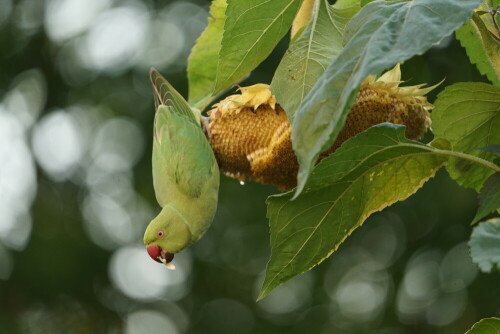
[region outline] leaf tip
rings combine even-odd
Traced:
[[[260,290],[258,297],[257,296],[256,302],[258,302],[265,298],[271,291],[273,289],[269,289],[269,286],[264,282]]]
[[[299,168],[299,171],[297,175],[297,186],[293,195],[291,199],[291,201],[295,200],[302,192],[303,191],[308,178],[309,172],[309,168],[301,164]]]
[[[256,300],[256,302],[258,302],[265,298],[265,296],[268,294],[262,290],[261,290]]]

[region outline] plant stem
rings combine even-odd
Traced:
[[[495,164],[491,162],[473,155],[468,154],[460,152],[454,151],[445,150],[437,149],[438,152],[442,154],[451,156],[463,159],[469,160],[482,165],[497,172],[500,172],[500,167]]]
[[[428,144],[427,143],[427,147],[430,151],[434,151],[436,153],[450,156],[463,159],[472,161],[490,169],[496,172],[500,172],[500,166],[497,165],[487,160],[478,157],[473,155],[467,154],[462,152],[454,151],[443,149],[438,148]],[[408,146],[417,147],[422,147],[419,145],[415,145],[411,144]]]

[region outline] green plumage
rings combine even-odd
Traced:
[[[153,147],[153,175],[155,192],[160,205],[169,201],[169,188],[174,186],[187,195],[194,198],[200,197],[205,184],[218,170],[216,162],[210,146],[199,125],[182,115],[177,114],[169,107],[163,105],[158,108],[155,121],[155,131]]]
[[[156,245],[170,253],[177,253],[200,238],[208,228],[216,211],[219,183],[219,170],[213,152],[205,135],[200,125],[199,114],[195,114],[179,93],[156,71],[152,69],[151,78],[155,93],[156,111],[154,123],[153,150],[152,161],[154,186],[156,197],[162,209],[159,215],[151,221],[145,232],[144,241],[146,245]],[[164,236],[158,238],[158,231],[164,231]]]

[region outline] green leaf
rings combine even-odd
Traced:
[[[298,0],[274,0],[270,1],[256,0],[228,0],[222,43],[219,59],[215,88],[213,94],[215,95],[243,78],[268,56],[290,27],[302,1]]]
[[[435,136],[444,138],[451,142],[454,150],[477,156],[483,159],[491,161],[495,158],[495,154],[480,150],[478,148],[494,144],[500,143],[500,95],[500,88],[484,83],[458,83],[447,87],[438,95],[432,115],[432,126]],[[447,169],[450,175],[461,185],[479,190],[484,182],[494,171],[469,161],[452,158],[447,164]]]
[[[492,212],[500,208],[500,173],[498,172],[489,177],[485,182],[478,196],[479,204],[478,212],[474,218],[472,224],[474,224]]]
[[[481,74],[486,75],[489,80],[496,86],[500,86],[500,43],[493,38],[490,33],[493,29],[489,30],[484,21],[485,20],[492,21],[491,16],[487,14],[481,16],[474,12],[471,19],[464,24],[461,28],[456,31],[456,36],[460,41],[462,45],[465,49],[472,63],[476,64]],[[483,3],[479,10],[487,10],[487,6]],[[490,25],[493,26],[492,22]]]
[[[483,272],[491,272],[493,268],[500,268],[500,218],[495,218],[480,223],[474,228],[469,242],[469,246],[473,262],[476,263]]]
[[[417,54],[421,54],[450,34],[467,20],[474,8],[479,4],[480,0],[465,0],[461,1],[451,0],[415,0],[398,2],[376,1],[364,6],[349,23],[346,29],[346,34],[349,39],[348,43],[319,79],[304,100],[294,118],[292,128],[292,140],[294,149],[297,154],[300,165],[296,195],[300,193],[320,153],[331,146],[344,124],[347,115],[362,81],[370,74],[376,74],[392,66]]]
[[[262,298],[274,288],[295,276],[308,270],[320,263],[339,247],[342,242],[374,212],[379,211],[395,202],[405,199],[418,190],[443,165],[447,158],[439,149],[406,139],[404,127],[386,123],[367,130],[348,140],[333,154],[323,160],[312,173],[303,193],[299,197],[292,201],[293,192],[268,197],[268,217],[270,221],[272,254],[267,267],[265,280],[258,299]]]
[[[361,5],[363,7],[369,3],[374,1],[376,0],[361,0],[360,6]]]
[[[435,139],[431,141],[428,145],[429,145],[436,148],[444,150],[452,150],[452,148],[451,143],[447,140],[443,138],[435,138]]]
[[[208,25],[196,42],[189,56],[187,69],[189,84],[189,102],[201,109],[207,104],[215,85],[219,55],[220,52],[224,25],[226,19],[225,12],[227,5],[226,0],[214,0],[211,5],[210,10],[210,16],[208,19]]]
[[[271,90],[276,97],[278,102],[287,113],[289,119],[292,120],[295,113],[301,102],[317,80],[323,73],[325,69],[333,60],[343,48],[343,35],[345,25],[360,8],[358,0],[345,0],[337,1],[334,6],[329,5],[327,0],[320,0],[315,2],[310,22],[304,31],[296,41],[292,43],[277,69],[271,84]]]
[[[500,319],[496,318],[485,318],[474,324],[472,328],[464,334],[500,334]]]

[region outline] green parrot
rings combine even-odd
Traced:
[[[219,170],[214,154],[201,126],[201,117],[199,112],[192,110],[184,98],[153,68],[150,75],[154,91],[156,112],[154,122],[154,127],[152,161],[153,181],[156,198],[162,209],[158,215],[147,226],[144,236],[144,243],[150,256],[156,261],[165,264],[170,270],[175,268],[171,263],[174,255],[201,238],[211,224],[217,208],[219,183]]]

